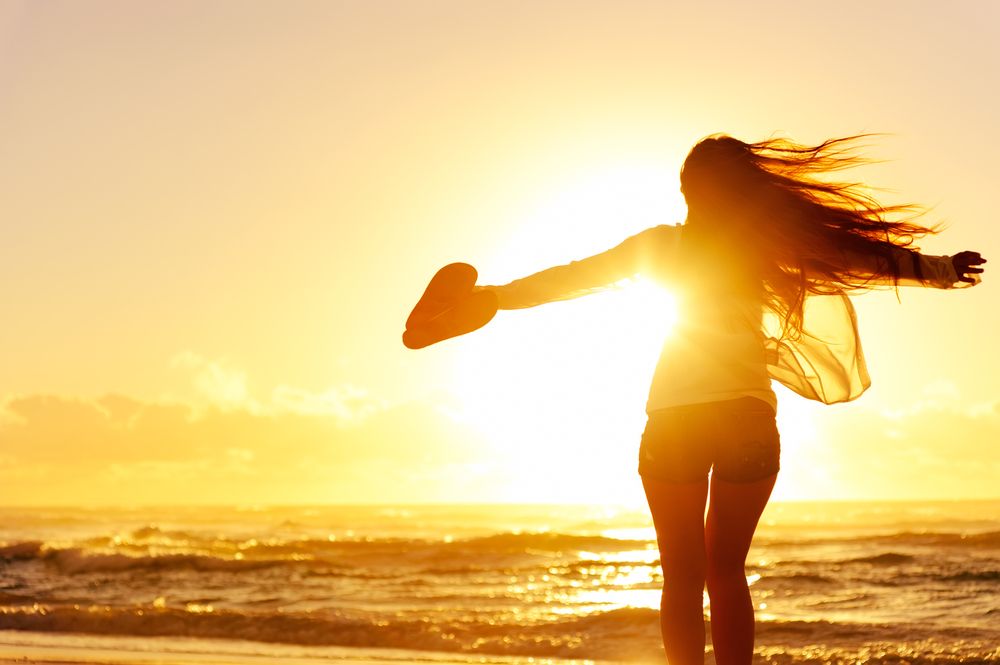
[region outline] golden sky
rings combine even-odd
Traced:
[[[498,316],[484,331],[414,353],[400,344],[403,321],[436,268],[460,259],[478,266],[483,282],[498,283],[607,248],[647,226],[684,220],[676,175],[687,149],[700,137],[720,130],[750,141],[778,134],[806,142],[860,132],[883,132],[862,175],[890,201],[917,201],[950,228],[921,244],[932,255],[971,249],[996,257],[997,124],[1000,4],[956,1],[946,7],[907,2],[765,3],[424,1],[254,2],[4,2],[0,4],[0,309],[0,504],[240,503],[484,501],[641,502],[635,461],[647,383],[671,317],[669,296],[648,285]],[[783,455],[776,498],[994,498],[1000,470],[1000,360],[993,350],[1000,300],[988,273],[984,285],[960,292],[910,290],[866,295],[855,302],[874,387],[854,404],[825,407],[779,392]]]

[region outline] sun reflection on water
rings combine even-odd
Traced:
[[[646,564],[651,564],[659,560],[659,552],[652,543],[644,549],[628,550],[613,552],[598,553],[581,550],[577,553],[579,559],[589,562],[605,563],[610,564],[633,562],[638,562]]]
[[[623,540],[632,540],[654,542],[656,538],[655,529],[651,526],[646,527],[621,528],[613,529],[608,529],[601,532],[601,537]]]

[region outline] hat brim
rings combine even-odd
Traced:
[[[496,294],[488,290],[482,290],[460,298],[431,317],[424,319],[407,328],[402,337],[403,344],[409,349],[420,349],[442,341],[474,331],[486,325],[498,312],[498,302]]]
[[[414,328],[428,321],[456,303],[462,298],[471,295],[478,277],[476,269],[471,265],[463,263],[451,263],[438,270],[430,281],[423,294],[409,315],[405,326],[407,330]]]

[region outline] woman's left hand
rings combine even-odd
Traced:
[[[977,267],[987,262],[978,252],[970,251],[964,251],[956,254],[951,257],[952,262],[959,280],[968,283],[976,283],[979,281],[976,275],[983,273],[985,269]]]

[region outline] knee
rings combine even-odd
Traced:
[[[663,575],[664,594],[690,595],[695,594],[700,597],[705,586],[706,576],[706,567],[704,559],[695,559],[683,561],[675,559],[662,560],[661,566]]]
[[[742,580],[745,584],[745,559],[723,553],[715,553],[708,556],[705,576],[710,592],[712,587],[718,583],[725,584],[731,584],[733,580]]]

